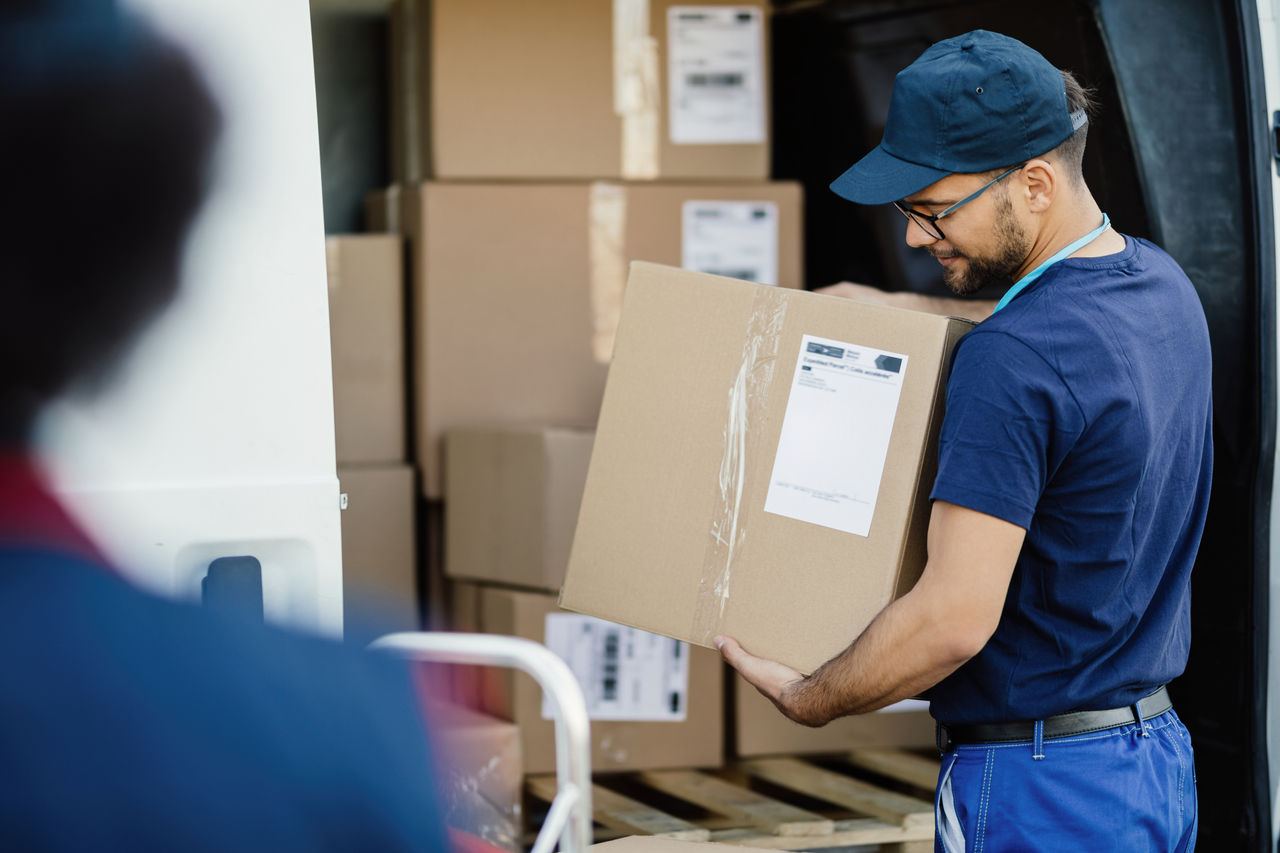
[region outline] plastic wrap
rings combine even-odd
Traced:
[[[462,707],[433,703],[429,710],[437,753],[437,774],[444,821],[447,825],[498,847],[518,853],[522,850],[522,799],[523,767],[518,726]]]

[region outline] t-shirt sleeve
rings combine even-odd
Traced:
[[[1000,518],[1027,529],[1048,479],[1083,428],[1081,410],[1057,371],[1030,347],[1005,333],[977,331],[971,333],[958,344],[946,392],[946,408],[940,437],[938,473],[930,496]]]

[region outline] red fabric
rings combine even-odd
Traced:
[[[104,556],[51,493],[31,456],[25,452],[0,450],[0,544],[38,547],[55,550],[107,566]]]
[[[455,853],[510,853],[506,849],[494,845],[472,834],[450,827],[448,831],[451,850]]]

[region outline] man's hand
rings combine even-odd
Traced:
[[[835,284],[814,288],[812,292],[826,295],[837,296],[871,304],[892,305],[895,297],[891,293],[872,286],[844,281]]]
[[[993,313],[997,301],[966,298],[951,298],[904,291],[887,292],[871,286],[847,282],[838,283],[813,289],[814,293],[848,298],[856,301],[967,319],[977,322],[983,321]]]
[[[812,709],[808,708],[803,695],[804,676],[799,672],[781,663],[752,655],[744,650],[736,640],[726,636],[717,636],[714,641],[724,660],[728,663],[763,695],[771,700],[785,716],[801,724],[812,726],[821,726],[830,720],[815,718]]]

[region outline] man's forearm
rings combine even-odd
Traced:
[[[806,725],[820,726],[840,716],[869,712],[917,695],[940,681],[960,666],[979,649],[949,628],[943,602],[935,602],[929,589],[917,589],[887,607],[846,650],[803,679],[792,683],[784,692],[779,707],[793,719]]]
[[[998,625],[1009,583],[1026,531],[1000,519],[941,501],[934,502],[928,533],[929,561],[914,588],[885,609],[847,649],[806,677],[785,664],[753,656],[731,637],[719,636],[715,640],[726,660],[791,719],[811,726],[822,725],[839,716],[870,711],[920,693],[943,679],[982,649]]]

